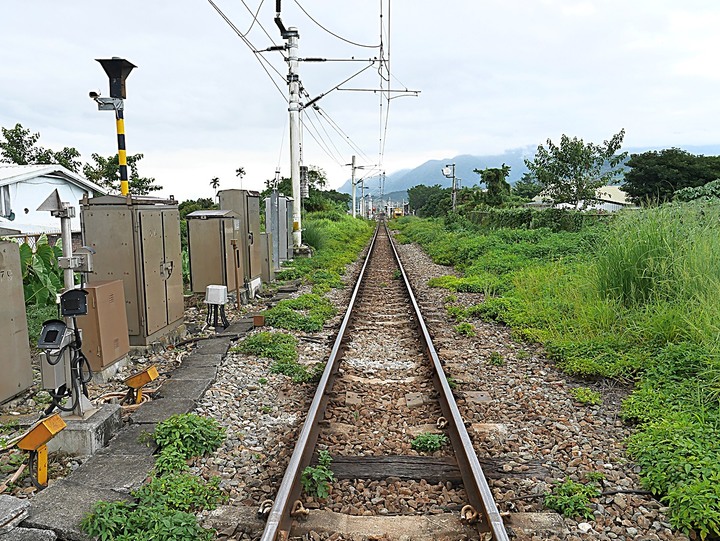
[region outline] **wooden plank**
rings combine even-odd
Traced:
[[[416,480],[425,479],[428,483],[447,482],[459,485],[462,481],[460,472],[454,457],[413,456],[396,455],[390,456],[368,456],[358,457],[334,456],[330,468],[337,479],[360,479],[381,480],[394,477],[404,480]],[[533,461],[522,465],[522,467],[515,466],[510,469],[506,466],[507,462],[501,459],[480,458],[479,462],[487,478],[495,479],[509,477],[545,476],[548,472],[539,461]],[[315,454],[312,463],[317,463]]]

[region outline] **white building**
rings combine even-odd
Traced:
[[[57,189],[62,202],[66,202],[75,207],[76,216],[72,220],[72,232],[80,232],[79,202],[86,194],[91,197],[95,195],[103,195],[107,193],[105,189],[60,165],[10,165],[0,164],[0,235],[21,235],[56,234],[60,232],[60,220],[46,211],[37,211],[37,209],[53,191]]]
[[[621,189],[621,186],[613,185],[599,187],[596,192],[596,198],[588,202],[580,201],[580,208],[584,210],[590,210],[610,212],[615,212],[624,208],[637,208],[628,198],[628,194]],[[554,204],[551,199],[547,196],[541,193],[526,205],[535,208],[575,208],[574,206],[566,203],[560,204]]]

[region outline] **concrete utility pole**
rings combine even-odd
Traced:
[[[356,188],[355,175],[356,165],[355,167],[356,160],[356,156],[353,154],[351,162],[351,176],[352,198],[352,214],[353,218],[356,217]]]
[[[290,145],[291,179],[293,202],[293,243],[296,248],[301,246],[302,242],[301,223],[301,204],[299,160],[300,156],[299,121],[300,104],[299,99],[298,52],[299,33],[296,27],[289,27],[284,37],[287,38],[289,71],[288,75],[290,128]]]
[[[455,167],[455,163],[451,164],[447,164],[442,171],[443,175],[447,178],[452,178],[452,210],[455,211],[456,207],[456,196],[457,188],[456,184]]]

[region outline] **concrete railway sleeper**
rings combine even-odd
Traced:
[[[314,539],[325,534],[339,534],[346,538],[389,539],[509,539],[484,475],[407,278],[384,223],[376,231],[323,374],[274,502],[263,502],[262,514],[268,516],[262,541],[296,539],[313,532]],[[327,452],[332,459],[333,482],[327,495],[303,493],[301,482],[303,470]],[[441,444],[439,450],[421,445],[422,438]]]

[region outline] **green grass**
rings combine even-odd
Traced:
[[[303,241],[313,249],[313,256],[308,258],[297,258],[288,264],[290,268],[283,269],[277,275],[277,280],[290,280],[299,279],[314,286],[314,292],[321,293],[331,288],[343,287],[342,277],[346,266],[354,261],[373,235],[374,226],[370,221],[356,219],[338,211],[324,211],[308,214],[303,221]]]
[[[404,218],[395,223],[405,241],[419,242],[436,263],[455,266],[461,277],[447,276],[432,280],[430,285],[456,291],[484,292],[484,301],[472,306],[447,305],[447,310],[460,323],[480,319],[500,322],[512,327],[514,335],[541,344],[561,369],[569,373],[595,379],[601,376],[635,383],[635,390],[622,405],[622,418],[638,427],[629,444],[630,457],[642,465],[642,483],[669,504],[672,525],[683,532],[694,528],[701,537],[720,534],[720,430],[720,216],[720,203],[674,204],[617,215],[611,220],[573,232],[554,233],[549,229],[445,229],[442,221]]]
[[[289,330],[299,330],[307,332],[316,332],[321,330],[328,319],[335,315],[335,310],[332,304],[327,298],[312,293],[301,295],[297,298],[282,300],[274,307],[264,312],[266,324],[278,328]]]

